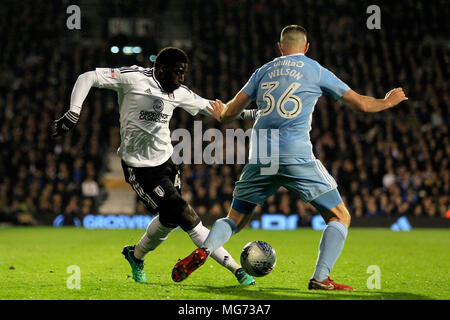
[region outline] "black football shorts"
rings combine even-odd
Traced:
[[[186,210],[187,204],[181,195],[181,177],[179,167],[173,163],[174,162],[170,159],[157,167],[130,167],[122,160],[122,166],[126,180],[131,186],[138,196],[138,197],[146,206],[152,215],[159,214],[160,221],[164,226],[173,228],[179,226],[186,231],[191,229],[201,221],[195,212],[192,214],[191,210]]]

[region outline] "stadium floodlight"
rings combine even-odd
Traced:
[[[156,55],[153,54],[149,56],[149,60],[152,62],[155,62],[156,58]]]
[[[114,53],[115,54],[119,52],[119,48],[116,46],[112,46],[110,49],[111,53]]]
[[[133,53],[132,48],[131,46],[124,46],[122,49],[123,54],[129,55]]]
[[[132,49],[133,53],[138,54],[142,52],[142,48],[139,46],[134,46]]]

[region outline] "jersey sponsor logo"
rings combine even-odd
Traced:
[[[112,67],[111,70],[110,74],[113,79],[115,76],[115,71]]]
[[[164,197],[165,193],[164,189],[159,185],[154,189],[154,192],[160,197]]]
[[[279,61],[274,63],[273,66],[273,67],[284,66],[294,66],[300,68],[304,67],[304,62],[302,61],[294,61],[287,59],[282,59]]]
[[[157,112],[162,112],[162,111],[164,107],[164,102],[160,99],[155,99],[153,105],[153,109]]]
[[[147,111],[140,111],[139,118],[139,120],[147,121],[156,122],[164,124],[168,123],[169,119],[169,115],[164,113],[159,112]]]

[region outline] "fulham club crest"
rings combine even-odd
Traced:
[[[153,104],[153,108],[155,112],[162,112],[162,111],[164,107],[164,102],[160,99],[155,99]]]
[[[164,189],[159,185],[154,189],[154,192],[160,197],[164,197],[165,193]]]

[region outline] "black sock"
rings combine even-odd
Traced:
[[[139,264],[144,262],[144,261],[139,259],[135,257],[134,252],[134,246],[133,249],[131,251],[132,254],[131,255],[132,259],[137,263],[139,263]]]

